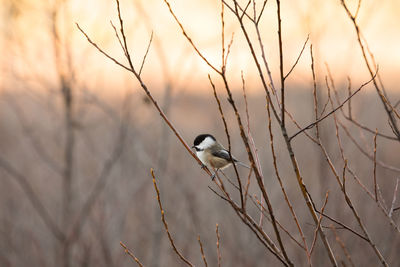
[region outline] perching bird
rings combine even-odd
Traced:
[[[223,169],[229,166],[232,162],[229,153],[212,135],[208,134],[201,134],[196,137],[194,141],[194,145],[192,146],[196,151],[196,155],[205,166],[210,167],[217,170],[211,178],[214,179],[217,171]],[[233,161],[234,163],[245,167],[250,169],[250,167],[239,161],[232,156]]]

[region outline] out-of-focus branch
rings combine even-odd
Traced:
[[[339,237],[339,236],[336,231],[335,227],[330,227],[330,228],[334,234],[337,242],[339,244],[347,258],[349,262],[352,267],[356,267],[355,266],[353,262],[350,254],[344,243]]]
[[[65,235],[57,225],[44,206],[38,195],[35,192],[32,186],[28,181],[27,177],[26,177],[20,173],[4,159],[0,155],[0,167],[11,177],[13,177],[20,186],[27,196],[35,210],[36,210],[38,214],[48,228],[57,240],[61,241],[65,240]]]
[[[90,193],[87,199],[81,209],[70,230],[68,237],[70,241],[73,240],[79,236],[79,233],[90,214],[90,213],[100,194],[103,190],[106,185],[107,180],[113,168],[122,154],[124,147],[127,129],[127,119],[122,119],[119,132],[115,142],[114,148],[109,158],[104,162],[103,167],[97,179],[93,189]]]

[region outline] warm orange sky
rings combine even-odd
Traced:
[[[362,59],[353,26],[344,11],[339,0],[315,0],[299,1],[282,1],[282,10],[285,71],[294,62],[308,34],[312,43],[320,82],[326,74],[325,62],[329,64],[336,80],[343,80],[349,75],[355,83],[368,80],[368,73]],[[139,66],[152,29],[155,37],[144,71],[145,80],[154,87],[162,86],[164,79],[160,61],[160,50],[165,58],[168,71],[181,87],[196,88],[208,88],[207,75],[213,71],[193,52],[162,0],[121,0],[121,5],[133,56]],[[96,52],[77,30],[74,23],[78,22],[97,43],[121,60],[122,54],[109,21],[117,22],[114,0],[71,0],[60,6],[61,14],[58,25],[63,29],[62,41],[69,44],[73,61],[79,77],[89,86],[114,86],[128,82],[127,73]],[[2,33],[1,48],[5,55],[2,61],[2,70],[27,73],[34,72],[48,78],[54,68],[52,45],[50,36],[49,13],[54,1],[47,0],[39,1],[26,0],[22,1],[3,0],[0,26]],[[398,48],[400,43],[400,2],[396,0],[381,1],[363,0],[359,15],[359,24],[375,57],[386,85],[389,89],[400,90],[397,86],[396,80],[400,67],[400,52]],[[216,0],[205,1],[171,0],[171,5],[192,38],[207,58],[215,65],[220,65],[220,30],[220,2]],[[234,31],[235,36],[229,61],[229,74],[232,81],[239,82],[241,69],[244,71],[249,87],[257,87],[257,74],[242,33],[234,18],[226,7],[226,44]],[[269,0],[261,24],[261,29],[268,60],[274,76],[278,74],[278,56],[275,0]],[[306,50],[296,69],[288,82],[293,85],[300,84],[309,86],[311,80],[309,46]],[[348,0],[349,5],[354,11],[358,1]],[[18,2],[19,6],[11,7],[11,2]],[[263,1],[257,1],[259,8]]]

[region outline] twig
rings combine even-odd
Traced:
[[[373,155],[372,155],[366,151],[364,149],[356,140],[356,138],[352,136],[349,130],[342,122],[338,121],[339,124],[342,128],[346,134],[350,139],[363,155],[364,155],[369,159],[372,161],[373,161]],[[394,166],[389,165],[381,161],[377,160],[376,159],[376,163],[380,166],[386,169],[397,172],[400,172],[400,168],[398,168]]]
[[[21,174],[12,166],[0,156],[0,166],[9,176],[14,178],[21,187],[27,196],[30,202],[44,223],[49,229],[52,234],[60,241],[65,241],[65,235],[55,222],[46,209],[31,185],[28,181],[27,177]]]
[[[88,42],[98,50],[98,51],[111,60],[116,64],[121,67],[130,72],[132,72],[132,70],[128,67],[124,65],[118,61],[114,58],[112,57],[103,50],[95,43],[91,40],[89,36],[85,33],[79,25],[77,22],[76,25],[77,27],[86,38]]]
[[[345,245],[341,239],[340,238],[336,231],[335,226],[334,228],[333,225],[330,228],[334,234],[337,242],[339,244],[343,251],[346,257],[350,263],[351,266],[354,267],[356,267],[355,266],[351,258],[351,256]]]
[[[191,45],[198,55],[202,58],[204,62],[216,72],[220,74],[221,74],[221,70],[220,72],[216,67],[212,65],[200,51],[189,36],[186,32],[182,24],[177,17],[171,7],[169,2],[167,0],[163,0],[164,2],[167,6],[171,15],[172,15],[176,22],[179,26],[182,31],[182,33]]]
[[[311,264],[311,259],[310,254],[305,237],[296,214],[287,194],[280,176],[277,163],[276,152],[275,154],[274,137],[272,131],[272,124],[270,108],[270,104],[267,98],[267,105],[268,125],[268,129],[270,137],[270,141],[271,153],[273,158],[273,162],[275,173],[276,178],[277,178],[279,183],[286,202],[288,206],[292,216],[303,242],[304,249],[306,252],[307,258],[309,262],[310,266]]]
[[[397,177],[396,182],[395,188],[394,190],[392,202],[390,210],[388,215],[391,219],[394,209],[395,211],[394,207],[396,200],[397,193],[398,189],[399,181],[400,179],[398,178]]]
[[[260,174],[261,174],[263,186],[264,184],[264,175],[263,175],[261,166],[258,154],[258,151],[251,133],[250,124],[250,118],[248,108],[248,104],[246,91],[245,80],[243,75],[243,71],[241,72],[242,86],[243,96],[245,103],[245,108],[247,123],[247,135],[249,139],[252,150],[255,156],[255,162],[256,166],[258,169]],[[263,217],[261,213],[260,216],[259,225],[262,225],[262,219]],[[261,193],[261,203],[262,205],[264,200]]]
[[[220,243],[219,226],[217,222],[216,227],[216,231],[217,243],[216,241],[217,255],[218,267],[222,266],[221,265],[221,260]]]
[[[110,19],[110,23],[115,33],[115,35],[117,39],[118,40],[122,50],[124,51],[124,55],[127,56],[127,54],[125,50],[125,48],[122,43],[121,39],[116,28],[111,20]]]
[[[292,66],[288,73],[284,76],[284,80],[286,80],[286,79],[291,73],[294,69],[298,63],[302,55],[307,43],[308,43],[309,38],[309,34],[308,34],[306,39],[300,52],[295,62]]]
[[[322,220],[323,216],[321,215],[323,214],[328,201],[329,193],[329,191],[326,192],[325,200],[321,209],[321,212],[316,229],[314,231],[314,236],[310,250],[310,255],[311,255],[315,246],[317,238],[318,232],[318,228],[320,227]]]
[[[153,38],[153,33],[152,31],[151,35],[147,48],[142,61],[139,71],[138,75],[140,76],[145,62],[152,42]]]
[[[261,18],[265,9],[266,3],[267,5],[268,0],[264,0],[262,8],[256,21],[256,25],[258,25]]]
[[[97,44],[92,41],[86,33],[82,30],[78,24],[76,24],[78,28],[87,39],[89,43],[93,46],[100,52],[115,63],[120,66],[132,73],[133,73],[142,88],[159,113],[162,118],[182,144],[188,152],[198,163],[201,167],[203,165],[201,161],[197,157],[182,137],[180,133],[179,133],[160,107],[157,102],[153,97],[150,91],[139,75],[135,70],[131,59],[129,53],[126,53],[126,57],[129,63],[129,67],[126,66],[119,62],[101,49]],[[126,39],[125,34],[123,28],[123,22],[120,11],[119,6],[119,2],[120,1],[116,0],[118,13],[119,18],[121,26],[121,33],[123,37],[125,50],[127,50]],[[212,174],[208,168],[204,166],[203,170],[210,176],[212,176]]]
[[[255,194],[251,199],[253,203],[262,213],[263,217],[267,218],[270,222],[270,218],[264,213],[267,212],[266,208],[262,205],[260,201]],[[277,221],[278,226],[288,235],[290,239],[294,241],[294,243],[298,245],[301,249],[306,250],[306,249],[300,242],[296,240],[293,236],[282,224]]]
[[[209,80],[213,90],[214,97],[216,100],[221,118],[223,122],[225,131],[227,137],[228,143],[228,150],[231,161],[233,162],[233,158],[231,152],[231,142],[227,124],[218,95],[217,96],[216,89],[214,83],[213,83],[210,75],[208,75]],[[244,207],[244,201],[242,187],[241,181],[239,175],[237,168],[235,164],[233,164],[238,183],[239,190],[242,208]]]
[[[281,15],[280,4],[280,0],[276,0],[277,8],[278,29],[278,34],[279,54],[280,70],[281,90],[281,123],[282,127],[285,127],[285,77],[283,71],[284,66],[283,54],[282,33],[282,26]]]
[[[320,214],[331,221],[339,225],[345,229],[349,231],[362,239],[368,242],[369,242],[368,238],[357,232],[348,226],[341,222],[328,215],[324,213],[322,213],[317,210],[315,211],[319,214]]]
[[[208,266],[204,252],[202,243],[200,239],[200,235],[198,235],[198,242],[199,244],[202,257],[205,267],[209,267]]]
[[[400,131],[396,121],[396,119],[393,115],[394,110],[390,102],[385,96],[375,79],[373,79],[373,83],[376,90],[387,114],[389,120],[389,124],[398,140],[400,141]],[[358,24],[357,25],[356,16],[353,16],[346,4],[344,0],[340,0],[342,5],[346,12],[349,18],[352,22],[357,36],[357,40],[359,44],[364,60],[368,70],[371,77],[375,77],[373,69],[368,59],[365,47],[362,40],[362,36],[361,31]],[[358,15],[358,10],[355,14]],[[367,40],[364,40],[365,45]],[[358,5],[361,5],[360,1]]]
[[[377,134],[378,130],[376,128],[375,134],[373,139],[374,145],[373,168],[373,179],[374,189],[375,197],[375,201],[378,202],[377,186],[376,173],[376,163],[377,145]]]
[[[314,126],[328,117],[339,109],[343,107],[343,105],[347,102],[364,87],[369,84],[369,83],[375,79],[377,72],[376,72],[374,76],[368,81],[361,85],[356,91],[352,93],[350,97],[349,97],[345,100],[338,106],[330,112],[321,118],[310,124],[304,128],[297,132],[289,138],[289,142],[290,141],[299,134],[305,131],[314,127]]]
[[[124,249],[125,253],[131,257],[137,264],[138,266],[143,267],[143,265],[140,261],[127,247],[124,243],[120,242],[120,244]]]
[[[183,262],[189,266],[193,266],[191,267],[195,266],[190,262],[180,253],[176,247],[176,246],[171,234],[170,233],[168,227],[168,225],[165,218],[165,213],[163,209],[160,197],[160,193],[158,188],[157,185],[155,176],[154,171],[155,170],[151,169],[151,174],[153,178],[153,184],[157,195],[157,199],[159,206],[161,214],[161,218],[164,225],[164,227],[168,236],[168,238],[172,247],[174,251]]]

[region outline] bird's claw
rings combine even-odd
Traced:
[[[216,174],[215,172],[211,177],[211,180],[214,181]]]
[[[206,167],[206,165],[205,164],[201,164],[201,169],[205,169]]]

